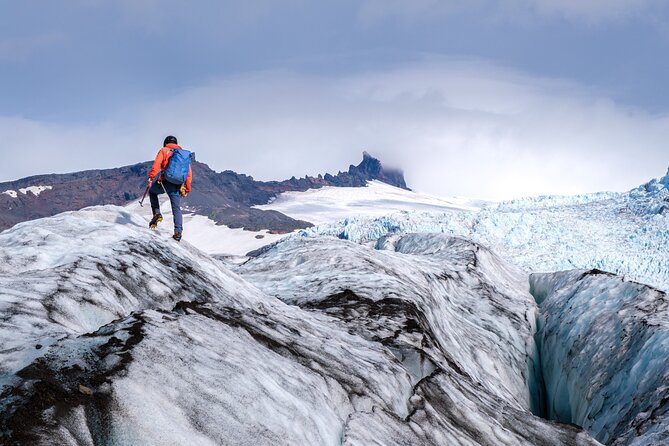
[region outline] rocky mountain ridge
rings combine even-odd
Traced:
[[[207,216],[220,224],[224,224],[232,228],[245,228],[251,230],[267,229],[271,231],[286,232],[311,226],[310,222],[295,220],[277,211],[254,209],[255,205],[265,204],[280,193],[288,191],[300,191],[327,186],[348,187],[362,187],[372,180],[379,180],[395,186],[407,189],[402,171],[384,168],[380,161],[365,152],[361,163],[335,175],[328,174],[270,182],[256,181],[253,177],[231,171],[216,172],[204,163],[194,161],[192,191],[183,204],[194,213]],[[38,175],[0,184],[0,231],[21,222],[54,215],[66,211],[77,210],[88,206],[108,204],[123,205],[141,198],[151,161],[110,169],[84,171],[66,174]]]

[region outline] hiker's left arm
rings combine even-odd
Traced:
[[[190,193],[191,187],[192,173],[192,169],[190,165],[189,168],[188,173],[185,184],[185,189],[186,193]]]

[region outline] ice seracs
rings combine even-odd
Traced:
[[[385,234],[402,234],[410,232],[437,232],[466,238],[489,247],[528,272],[548,272],[580,268],[596,268],[612,272],[669,291],[669,211],[669,191],[664,186],[665,177],[624,193],[603,192],[572,197],[537,197],[484,205],[480,210],[449,208],[436,211],[406,210],[367,215],[359,214],[321,224],[300,232],[302,236],[330,235],[362,243],[373,243]]]

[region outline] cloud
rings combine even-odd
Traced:
[[[517,8],[525,6],[543,15],[558,15],[569,19],[584,20],[588,22],[594,23],[612,20],[619,20],[627,18],[646,14],[655,7],[661,4],[659,0],[590,0],[586,1],[570,0],[508,0],[507,2],[514,5]]]
[[[467,4],[454,0],[361,0],[360,7],[358,13],[358,19],[363,23],[368,25],[389,17],[399,17],[406,20],[427,19],[435,19],[465,9],[480,3],[480,1],[472,0]]]
[[[85,4],[95,10],[110,10],[117,14],[123,22],[131,26],[137,26],[152,33],[183,33],[184,29],[203,31],[203,29],[213,30],[215,34],[227,35],[248,26],[252,27],[264,19],[269,18],[272,12],[280,12],[282,9],[292,7],[297,0],[257,0],[242,2],[227,0],[208,0],[201,2],[197,5],[181,0],[119,0],[110,3],[104,0],[70,0],[77,4]]]
[[[552,193],[568,194],[604,190],[627,190],[650,178],[663,175],[667,164],[666,143],[669,139],[669,117],[622,106],[585,86],[559,79],[538,78],[484,61],[433,58],[391,70],[366,72],[337,78],[312,76],[291,72],[269,71],[215,81],[185,91],[167,99],[124,112],[94,126],[57,126],[15,118],[0,119],[4,150],[19,154],[0,168],[0,178],[12,178],[38,172],[107,167],[129,164],[151,158],[166,134],[174,133],[205,162],[217,170],[230,169],[250,174],[259,179],[278,179],[346,169],[349,163],[358,163],[363,149],[381,158],[384,163],[403,167],[410,187],[442,195],[459,195],[495,199]]]
[[[0,40],[0,61],[11,62],[19,61],[21,62],[25,61],[39,53],[47,50],[51,50],[61,45],[67,41],[66,37],[61,33],[48,33],[35,35],[23,38],[18,38],[4,39]]]
[[[429,21],[460,12],[466,12],[493,17],[497,20],[515,21],[521,18],[527,19],[531,17],[535,18],[559,17],[579,22],[598,23],[647,15],[651,11],[663,5],[662,0],[473,0],[466,2],[451,0],[361,0],[358,18],[367,25],[391,17],[413,21],[420,20]]]

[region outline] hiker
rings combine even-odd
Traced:
[[[155,229],[158,223],[163,220],[160,210],[158,195],[165,193],[169,196],[173,214],[174,226],[174,233],[173,238],[177,241],[181,241],[183,229],[183,218],[181,208],[181,199],[186,197],[191,188],[192,172],[190,164],[191,158],[191,152],[184,150],[178,145],[177,138],[170,135],[165,138],[163,146],[159,151],[148,174],[149,195],[153,216],[149,224],[150,229]]]

